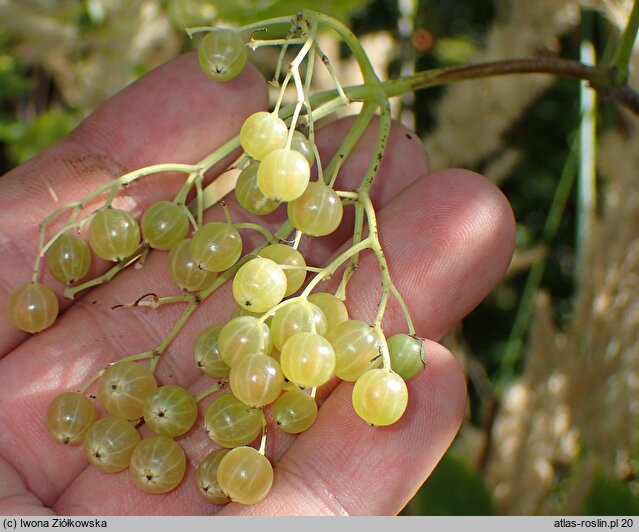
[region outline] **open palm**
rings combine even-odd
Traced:
[[[10,292],[30,279],[40,221],[62,203],[81,198],[100,185],[128,171],[151,164],[167,162],[193,163],[236,134],[245,116],[267,106],[265,82],[250,64],[237,79],[221,85],[203,77],[191,53],[152,72],[104,105],[66,139],[0,179],[0,421],[0,514],[148,515],[155,514],[315,515],[320,514],[397,514],[422,483],[455,437],[465,410],[466,388],[463,374],[451,353],[431,339],[424,342],[428,368],[409,382],[409,406],[401,421],[388,428],[372,428],[357,417],[350,404],[352,383],[331,383],[319,392],[319,418],[307,432],[295,437],[269,430],[266,453],[274,464],[274,487],[265,500],[255,506],[211,506],[198,495],[193,477],[196,465],[214,446],[198,422],[180,441],[188,456],[187,476],[177,489],[165,495],[148,495],[135,489],[127,471],[105,475],[89,467],[80,447],[56,444],[45,431],[44,416],[48,403],[61,392],[75,390],[106,364],[131,354],[150,350],[162,340],[182,311],[179,303],[155,309],[111,310],[114,305],[133,301],[147,292],[168,296],[177,292],[166,268],[166,252],[152,252],[143,269],[130,268],[109,283],[62,302],[61,316],[52,328],[30,337],[12,327],[6,311]],[[508,202],[490,182],[473,172],[451,169],[432,172],[419,139],[395,123],[372,194],[379,214],[380,234],[395,282],[406,299],[420,336],[436,340],[475,307],[499,281],[510,260],[514,243],[514,222]],[[227,321],[235,305],[227,285],[204,302],[159,362],[156,375],[160,384],[176,383],[198,393],[212,383],[193,363],[192,348],[195,337],[208,325]],[[352,317],[370,321],[377,306],[379,279],[376,261],[365,255],[348,288],[348,304]],[[139,218],[144,209],[159,199],[172,199],[181,184],[181,176],[143,178],[122,192],[120,204]],[[354,189],[367,165],[376,134],[372,126],[344,166],[336,188]],[[302,240],[301,249],[309,265],[322,265],[349,239],[347,226],[330,237]],[[336,150],[351,121],[343,119],[324,127],[316,139],[324,159]],[[400,308],[390,305],[383,326],[388,335],[404,331]],[[242,231],[245,252],[260,243],[259,235]],[[281,209],[259,222],[273,228],[285,216]],[[234,221],[255,221],[229,200]],[[215,206],[206,214],[208,220],[223,220],[222,210]],[[46,273],[43,280],[60,295],[63,287]],[[109,266],[101,261],[91,268],[94,276]],[[224,168],[214,167],[209,178]]]

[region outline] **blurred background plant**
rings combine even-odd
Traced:
[[[405,509],[404,514],[476,515],[483,514],[639,514],[639,190],[636,170],[639,166],[639,120],[612,102],[599,100],[580,82],[541,75],[522,75],[463,82],[406,95],[393,103],[394,115],[424,138],[434,167],[464,166],[485,174],[500,186],[512,204],[518,223],[517,251],[506,279],[475,311],[444,339],[467,371],[470,397],[466,419],[457,439],[434,473]],[[3,173],[67,134],[99,104],[145,72],[193,46],[182,28],[202,24],[238,25],[266,17],[292,13],[300,7],[320,10],[345,20],[361,39],[382,78],[390,78],[424,69],[511,57],[554,56],[597,62],[608,57],[628,17],[632,2],[621,0],[269,0],[139,0],[0,0],[0,143],[0,169]],[[358,82],[354,62],[331,35],[321,35],[322,45],[344,85]],[[272,74],[273,58],[262,50],[252,58],[268,78]],[[639,86],[638,56],[632,56],[631,85]],[[331,79],[318,70],[317,89],[332,87]]]

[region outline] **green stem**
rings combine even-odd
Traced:
[[[156,164],[127,173],[112,181],[103,185],[85,197],[82,201],[77,203],[81,208],[85,206],[96,197],[103,193],[116,187],[126,186],[143,177],[153,174],[167,172],[177,172],[189,174],[199,171],[199,165],[177,164]]]
[[[382,291],[378,305],[378,309],[373,323],[375,327],[376,326],[381,326],[382,321],[384,316],[390,293],[390,287],[388,283],[382,282]]]
[[[202,175],[214,165],[240,147],[239,134],[229,140],[213,152],[197,163],[196,166]]]
[[[382,367],[391,371],[392,367],[387,341],[384,333],[379,322],[372,325],[375,332],[379,343],[378,349],[382,357]]]
[[[372,65],[363,47],[351,30],[335,19],[318,13],[317,18],[323,24],[335,30],[350,48],[360,68],[364,81],[366,93],[361,95],[365,102],[365,107],[369,105],[373,114],[378,106],[380,110],[380,120],[374,152],[358,190],[362,194],[367,196],[377,173],[387,143],[391,125],[390,103],[387,94]],[[344,272],[338,291],[338,297],[344,296],[347,284],[358,264],[358,254],[354,254]],[[357,244],[361,238],[361,234],[363,227],[363,212],[361,207],[356,203],[355,222],[353,244]],[[389,296],[385,291],[382,296],[384,300]],[[334,158],[331,163],[338,164],[338,160]],[[341,95],[342,101],[344,92],[338,91]],[[332,175],[327,169],[327,174]]]
[[[368,193],[378,172],[386,146],[388,142],[392,122],[391,117],[390,104],[388,98],[386,98],[379,102],[380,110],[379,126],[374,151],[363,179],[358,189],[360,193]]]
[[[181,205],[181,206],[184,210],[187,217],[189,221],[190,226],[195,232],[201,225],[201,223],[198,223],[193,215],[193,214],[189,208],[185,205]]]
[[[296,38],[298,39],[281,38],[283,39],[261,40],[251,40],[248,45],[251,50],[254,51],[258,48],[265,46],[281,46],[298,45],[306,43],[306,39]]]
[[[336,193],[340,198],[349,200],[353,201],[357,201],[359,198],[359,193],[355,192],[347,191],[335,191]]]
[[[279,53],[275,71],[272,79],[271,84],[276,87],[280,87],[279,81],[281,74],[282,69],[288,48],[288,44],[284,44],[281,48]],[[285,39],[292,39],[295,32],[291,30],[287,35]]]
[[[337,167],[341,165],[350,155],[369,125],[377,109],[377,105],[366,101],[362,107],[361,111],[356,117],[346,136],[343,139],[338,149],[329,162],[324,171],[325,179],[334,180],[333,178]],[[321,118],[313,116],[314,120]],[[341,103],[339,99],[333,101]],[[321,108],[316,111],[320,111]]]
[[[281,17],[277,17],[254,23],[243,26],[236,30],[243,33],[248,32],[253,32],[265,29],[271,26],[275,26],[285,24],[290,25],[295,23],[294,18],[290,16],[285,16]]]
[[[275,238],[273,234],[269,231],[260,225],[255,223],[244,222],[242,223],[238,223],[232,224],[235,228],[239,230],[244,229],[248,229],[256,231],[263,235],[267,241],[270,243],[274,242]]]
[[[282,17],[273,18],[244,26],[236,29],[237,33],[256,32],[254,31],[266,30],[268,26],[275,26],[283,24],[287,24],[290,25],[294,21],[292,17],[286,16]],[[185,31],[190,38],[194,33],[207,32],[217,29],[217,26],[199,26],[197,27],[190,27],[185,29]]]
[[[396,287],[393,282],[390,288],[391,288],[391,292],[394,296],[396,300],[399,304],[405,317],[407,323],[408,335],[415,336],[416,332],[408,307],[403,297]]]
[[[199,175],[195,182],[196,190],[196,214],[197,226],[199,229],[203,224],[203,198],[202,177],[203,176]]]
[[[135,261],[139,259],[143,256],[146,246],[140,245],[133,254],[126,259],[119,262],[106,272],[99,276],[82,284],[71,287],[67,287],[64,292],[64,298],[74,299],[76,293],[91,287],[100,285],[110,281],[121,271]]]
[[[153,351],[154,356],[151,361],[150,370],[154,373],[160,357],[173,340],[181,330],[195,310],[196,310],[201,301],[199,297],[194,297],[178,320],[175,323],[172,328],[164,339]]]
[[[97,381],[104,373],[106,369],[106,368],[103,368],[97,372],[87,381],[84,384],[81,388],[79,388],[78,392],[83,394],[87,392],[87,391],[93,383]],[[113,364],[110,364],[107,368],[111,365]]]
[[[174,203],[179,204],[186,204],[187,196],[193,186],[196,179],[200,172],[191,172],[178,192],[174,199]]]
[[[614,71],[606,67],[585,65],[577,61],[547,57],[512,59],[422,71],[411,76],[380,82],[388,98],[399,96],[406,92],[428,88],[452,82],[515,74],[550,74],[588,81],[592,87],[603,95],[614,99],[634,113],[639,115],[639,94],[629,86],[614,87]],[[365,100],[370,94],[370,87],[364,84],[344,88],[345,95],[352,100]],[[314,95],[311,101],[314,105],[338,98],[338,90],[332,89]]]
[[[316,25],[313,23],[312,28],[307,36],[305,43],[289,66],[289,73],[286,77],[280,91],[280,95],[275,107],[274,113],[279,113],[279,107],[284,95],[289,80],[293,77],[297,95],[297,99],[290,124],[290,130],[286,145],[286,148],[289,149],[291,144],[293,132],[297,124],[298,117],[302,107],[306,102],[308,114],[311,112],[308,103],[308,99],[304,92],[304,88],[299,71],[299,67],[304,59],[312,48],[314,42],[316,31]]]
[[[379,98],[380,115],[375,147],[368,166],[358,189],[359,201],[355,205],[355,222],[353,238],[353,242],[356,243],[361,239],[363,228],[365,204],[366,200],[370,203],[369,191],[378,172],[390,133],[391,121],[390,104],[387,97]],[[347,285],[352,275],[357,268],[359,259],[357,253],[351,259],[343,274],[339,288],[337,297],[344,299]],[[386,298],[389,294],[383,294],[382,297]],[[374,213],[371,203],[371,212]],[[377,235],[374,236],[375,240],[377,240]]]
[[[300,230],[296,230],[294,239],[293,240],[292,248],[296,250],[298,250],[303,234]]]
[[[361,137],[369,125],[377,109],[377,105],[368,101],[366,101],[356,118],[351,128],[343,140],[338,150],[334,155],[327,167],[324,174],[325,178],[329,178],[334,182],[337,169],[350,154]],[[335,295],[344,301],[346,287],[350,278],[357,267],[358,261],[357,256],[353,256],[343,273],[341,282]],[[355,214],[353,236],[352,244],[356,244],[361,241],[364,221],[363,209],[360,203],[356,201],[355,206]]]
[[[307,285],[299,297],[299,299],[306,299],[310,294],[317,284],[326,278],[332,276],[335,272],[342,264],[353,256],[359,253],[365,249],[370,248],[372,244],[372,239],[369,237],[355,244],[352,244],[350,248],[343,252],[311,280]]]
[[[221,380],[211,386],[199,394],[195,398],[196,402],[199,402],[205,398],[225,387],[228,383],[225,381]]]
[[[609,83],[611,78],[611,70],[601,67],[584,65],[577,61],[547,57],[536,57],[530,58],[512,59],[427,70],[407,77],[383,82],[384,90],[389,97],[398,96],[408,91],[417,90],[451,82],[515,74],[538,74],[542,73],[560,75],[589,81],[596,85]],[[359,87],[354,87],[356,96],[362,89]]]
[[[304,266],[284,264],[280,264],[279,266],[282,270],[286,271],[287,270],[302,270],[308,272],[320,273],[323,269],[323,268],[314,267],[308,266]]]
[[[265,455],[266,450],[267,432],[267,425],[266,416],[264,415],[264,411],[260,408],[262,419],[262,434],[260,444],[258,450],[259,454]]]
[[[371,248],[375,255],[379,265],[382,282],[382,292],[375,319],[374,326],[381,326],[390,293],[393,294],[399,303],[407,323],[407,327],[410,334],[414,334],[415,330],[409,310],[404,300],[393,281],[389,270],[389,266],[379,239],[378,229],[376,216],[372,202],[368,193],[362,193],[360,201],[365,210],[368,224],[369,235],[367,239],[371,241]]]
[[[332,29],[338,33],[350,49],[360,68],[364,81],[364,85],[380,82],[365,51],[359,40],[352,31],[338,20],[329,16],[319,13],[312,12],[320,23]],[[303,13],[309,13],[305,9]]]
[[[110,308],[113,310],[120,308],[126,309],[140,307],[149,307],[153,309],[159,308],[162,305],[178,303],[191,303],[195,297],[193,294],[189,294],[177,296],[173,296],[159,297],[153,293],[149,293],[139,298],[135,301],[131,303],[121,304],[115,305]],[[151,299],[147,299],[150,295]]]
[[[350,103],[344,92],[343,88],[338,78],[337,74],[332,66],[328,57],[321,49],[316,43],[316,50],[317,54],[321,57],[321,60],[328,72],[332,79],[340,98],[346,106],[349,102]]]
[[[136,362],[136,361],[152,359],[154,357],[154,353],[151,351],[128,356],[115,362],[112,362],[106,365],[108,366],[102,368],[98,371],[87,381],[83,385],[78,391],[81,393],[86,393],[90,386],[98,380],[104,373],[107,369],[120,362],[127,361],[131,361]]]
[[[629,66],[636,36],[639,29],[639,0],[634,0],[632,8],[626,26],[623,31],[612,61],[611,67],[615,70],[614,83],[619,86],[627,84],[629,72]]]

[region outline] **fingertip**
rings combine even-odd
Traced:
[[[420,335],[435,339],[440,337],[481,302],[502,279],[512,258],[515,242],[515,222],[511,207],[504,195],[492,182],[477,173],[460,169],[446,169],[430,173],[405,190],[380,213],[380,237],[389,260],[390,272],[403,272],[398,282],[398,288],[405,297]],[[354,287],[363,281],[353,277]],[[421,286],[427,286],[428,290],[415,290]]]
[[[504,275],[511,261],[515,248],[516,226],[515,218],[511,204],[505,195],[494,183],[484,176],[474,171],[458,168],[453,168],[433,172],[428,177],[434,185],[445,183],[449,188],[452,199],[465,208],[462,229],[460,237],[472,240],[477,240],[479,248],[491,262],[490,279],[494,286]]]

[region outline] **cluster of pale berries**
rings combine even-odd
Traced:
[[[217,505],[232,501],[247,504],[258,502],[271,490],[273,469],[263,450],[268,415],[283,432],[297,434],[310,428],[318,414],[314,391],[334,377],[355,383],[351,400],[358,415],[371,425],[389,425],[401,418],[409,399],[405,382],[422,368],[422,341],[408,334],[398,334],[387,339],[392,369],[380,367],[380,340],[377,331],[363,321],[350,318],[344,302],[333,294],[318,291],[306,297],[295,296],[305,283],[307,272],[305,259],[297,249],[284,243],[271,243],[246,260],[233,277],[232,291],[239,308],[227,323],[212,325],[201,333],[192,348],[197,367],[218,381],[225,390],[207,405],[203,417],[204,428],[217,447],[200,464],[195,475],[198,490],[206,500]],[[47,430],[55,440],[68,444],[82,444],[88,461],[100,471],[112,473],[129,469],[133,482],[145,492],[162,493],[172,490],[183,480],[187,462],[181,445],[175,439],[189,432],[198,419],[198,401],[187,389],[171,384],[159,386],[151,369],[140,361],[125,360],[112,364],[100,373],[94,397],[80,392],[64,392],[52,401],[46,415]],[[61,235],[46,252],[47,265],[54,278],[69,284],[87,275],[92,253],[105,260],[124,261],[143,243],[156,250],[168,250],[168,268],[177,285],[187,292],[197,292],[211,286],[218,274],[234,266],[242,257],[242,238],[230,220],[203,224],[189,237],[190,222],[184,205],[164,200],[147,208],[139,225],[128,212],[112,208],[97,210],[89,224],[88,245],[76,234]],[[290,141],[288,125],[273,113],[259,112],[249,117],[242,126],[239,140],[250,161],[239,176],[234,194],[239,204],[250,213],[266,215],[286,201],[289,221],[302,234],[316,237],[328,235],[338,227],[342,218],[342,202],[331,186],[309,179],[314,158],[312,144],[297,130]],[[36,333],[52,325],[58,310],[56,295],[47,286],[35,282],[20,287],[10,299],[10,316],[17,328]],[[228,79],[229,66],[242,70],[230,58],[230,49],[246,50],[244,43],[233,49],[237,33],[217,29],[206,36],[200,49],[200,60],[206,71],[218,79]],[[143,422],[155,435],[142,438],[137,428]],[[226,42],[219,57],[212,52],[220,41]],[[106,415],[98,419],[95,397]],[[250,445],[262,434],[260,450]]]

